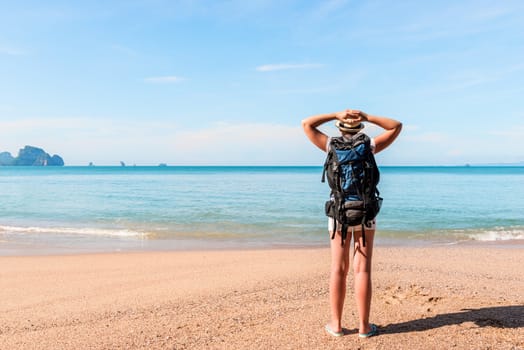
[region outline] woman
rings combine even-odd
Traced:
[[[384,117],[369,115],[361,111],[348,109],[340,112],[310,116],[302,121],[305,133],[312,143],[322,150],[327,152],[330,138],[317,128],[328,121],[336,120],[336,125],[344,137],[350,137],[360,131],[363,127],[362,122],[369,122],[382,128],[386,131],[371,140],[371,146],[375,154],[383,150],[393,143],[401,131],[402,125],[399,121]],[[369,322],[370,307],[372,291],[371,286],[371,262],[375,228],[374,224],[369,228],[365,228],[365,246],[363,245],[362,225],[357,225],[348,231],[348,242],[350,242],[353,234],[354,245],[353,254],[353,263],[355,292],[357,308],[359,319],[359,337],[366,338],[378,334],[377,326]],[[350,244],[341,244],[342,236],[340,230],[341,225],[335,225],[330,217],[328,229],[331,238],[334,225],[337,229],[335,239],[330,240],[331,252],[331,267],[329,287],[330,293],[331,321],[324,327],[328,333],[337,337],[343,335],[341,320],[346,291],[346,283],[350,261]]]

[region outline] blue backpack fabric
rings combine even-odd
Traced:
[[[363,246],[366,246],[365,235],[365,226],[369,227],[368,223],[373,220],[380,210],[382,202],[377,186],[380,178],[380,174],[372,151],[370,138],[361,132],[349,138],[341,137],[331,138],[322,176],[322,183],[327,178],[331,191],[330,200],[326,202],[325,209],[326,215],[334,219],[335,223],[331,239],[335,238],[337,224],[341,224],[342,246],[347,236],[348,228],[357,225],[362,225]]]

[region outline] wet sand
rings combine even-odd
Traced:
[[[351,278],[344,316],[345,337],[334,338],[326,334],[323,327],[329,317],[328,291],[329,249],[290,249],[92,254],[61,256],[0,257],[0,349],[357,349],[524,349],[524,251],[521,247],[459,246],[448,247],[375,247],[373,269],[374,290],[371,319],[381,330],[380,336],[362,340],[357,335],[357,321]]]

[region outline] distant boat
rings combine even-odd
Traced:
[[[94,166],[93,162],[89,162],[89,165],[87,166],[93,167]]]
[[[125,167],[127,165],[122,161],[120,161],[120,165],[121,167]]]
[[[161,163],[157,166],[162,167],[167,167],[167,164],[165,163]]]

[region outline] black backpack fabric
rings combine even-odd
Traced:
[[[331,138],[322,176],[323,183],[326,177],[331,190],[331,196],[325,207],[326,215],[334,219],[334,225],[332,239],[334,239],[337,229],[337,224],[341,224],[342,246],[347,236],[348,227],[362,225],[363,244],[365,247],[365,226],[370,227],[368,223],[373,220],[380,210],[382,199],[377,187],[380,177],[379,171],[371,147],[371,141],[369,137],[361,132],[349,138],[341,137]]]

